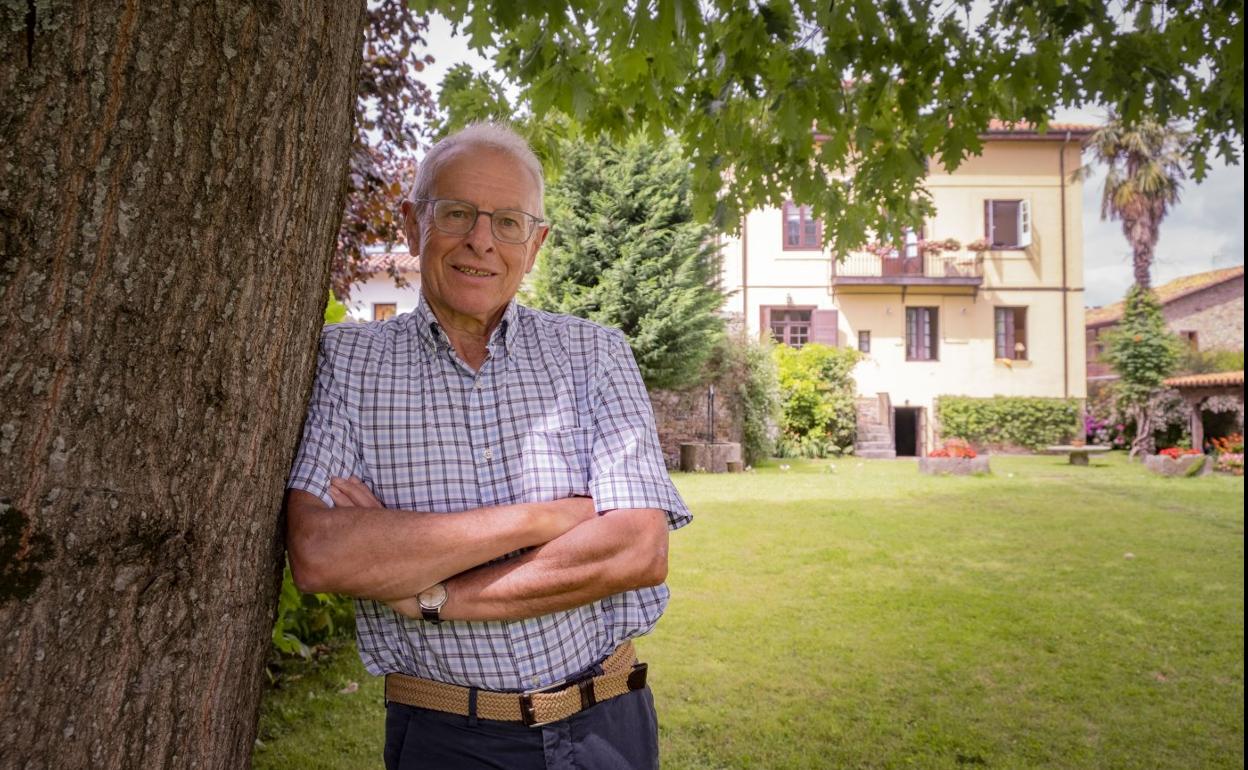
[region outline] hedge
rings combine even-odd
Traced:
[[[992,398],[976,398],[956,396],[940,396],[936,408],[941,438],[959,438],[981,445],[1015,445],[1034,450],[1049,445],[1066,442],[1079,433],[1080,404],[1077,399],[996,396]]]

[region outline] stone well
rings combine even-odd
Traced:
[[[741,444],[734,442],[686,442],[680,444],[680,469],[687,472],[700,471],[719,473],[742,470],[742,459]]]

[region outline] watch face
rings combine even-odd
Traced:
[[[418,596],[418,601],[422,608],[433,609],[438,609],[445,603],[447,596],[447,590],[444,583],[440,582],[422,592]]]

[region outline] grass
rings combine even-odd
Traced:
[[[991,477],[921,477],[912,463],[880,461],[791,462],[738,476],[678,475],[674,479],[697,516],[692,526],[672,535],[670,608],[654,634],[640,641],[661,716],[664,768],[964,767],[1242,767],[1244,763],[1243,661],[1243,479],[1237,478],[1168,479],[1156,477],[1116,455],[1079,469],[1059,458],[994,456]],[[382,728],[381,692],[348,649],[265,699],[256,768],[371,768],[379,765]],[[348,680],[362,685],[353,695],[338,692]]]

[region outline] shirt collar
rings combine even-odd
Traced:
[[[422,346],[427,352],[434,353],[445,347],[450,347],[450,342],[437,319],[422,294],[413,313],[417,322],[416,331]],[[491,334],[489,345],[492,349],[499,343],[502,347],[502,352],[509,353],[513,349],[518,330],[518,305],[514,297],[508,304],[498,325]]]

